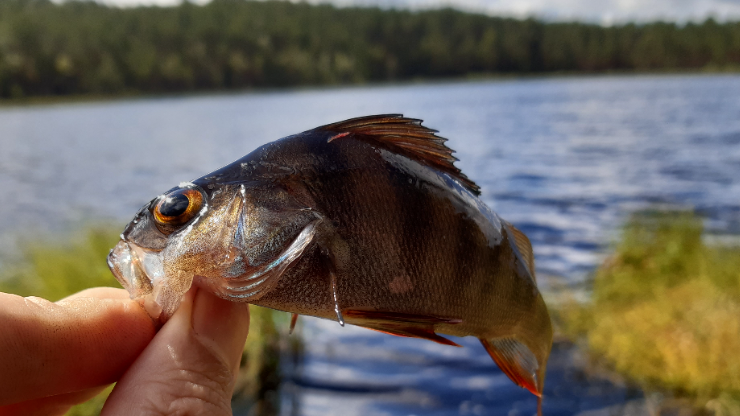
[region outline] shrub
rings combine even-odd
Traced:
[[[685,212],[649,212],[633,216],[626,226],[615,252],[595,273],[591,300],[585,304],[570,304],[560,313],[565,332],[574,337],[585,338],[591,354],[605,359],[614,369],[649,389],[668,389],[678,396],[687,397],[717,414],[740,415],[740,280],[740,247],[707,245],[702,238],[702,221],[697,215]]]

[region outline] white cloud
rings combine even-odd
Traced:
[[[719,20],[740,20],[740,0],[307,0],[313,3],[331,3],[341,6],[359,5],[364,6],[378,6],[388,8],[401,8],[422,9],[449,6],[465,10],[497,15],[520,17],[535,17],[550,20],[583,20],[605,24],[610,24],[628,21],[640,21],[663,20],[683,22],[704,20],[708,17],[713,17]],[[102,3],[126,7],[142,4],[151,5],[170,5],[177,4],[182,0],[98,0]],[[209,0],[194,0],[195,3],[204,3]]]

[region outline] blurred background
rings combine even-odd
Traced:
[[[588,1],[584,0],[340,0],[328,2],[218,0],[199,2],[109,0],[105,2],[0,0],[0,265],[0,290],[55,299],[94,285],[118,286],[105,265],[105,256],[137,209],[161,192],[223,166],[267,142],[334,121],[375,113],[400,113],[420,119],[449,139],[463,171],[481,186],[484,202],[528,235],[534,246],[538,279],[557,329],[544,392],[545,415],[740,415],[740,2],[729,0]],[[534,415],[536,398],[513,384],[498,370],[476,339],[456,339],[458,349],[301,316],[297,333],[288,337],[289,315],[256,308],[233,406],[235,415]],[[98,414],[104,395],[71,410],[72,415]]]

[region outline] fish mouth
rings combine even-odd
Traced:
[[[121,285],[129,292],[131,299],[138,301],[152,318],[161,321],[163,309],[158,295],[165,279],[164,270],[159,252],[145,249],[131,242],[120,240],[116,246],[112,249],[107,259],[108,266]]]

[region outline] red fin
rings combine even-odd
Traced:
[[[514,382],[518,385],[528,390],[536,396],[541,397],[542,393],[542,382],[538,381],[539,365],[535,356],[525,345],[514,339],[510,338],[504,338],[488,340],[480,338],[480,340],[486,350],[502,371]]]
[[[328,139],[328,142],[330,142],[336,139],[338,139],[346,136],[350,134],[349,132],[342,132],[344,133],[340,133]]]
[[[328,140],[333,141],[351,133],[358,139],[372,142],[396,153],[401,154],[418,162],[437,169],[448,174],[459,181],[463,186],[476,195],[480,195],[480,188],[454,165],[456,158],[452,156],[453,151],[443,143],[447,140],[434,134],[438,131],[421,126],[422,120],[406,118],[399,114],[385,114],[356,118],[319,127],[317,129],[339,133]]]
[[[348,322],[353,324],[397,336],[418,338],[425,339],[442,344],[460,347],[460,345],[448,339],[438,335],[434,331],[434,325],[442,323],[454,324],[462,322],[460,319],[444,318],[429,316],[400,313],[377,311],[355,310],[343,310],[343,315]]]
[[[292,313],[291,320],[290,328],[289,330],[289,334],[292,334],[296,325],[297,321],[299,315],[295,313]]]
[[[392,335],[404,337],[419,338],[429,340],[440,344],[458,347],[462,346],[448,339],[438,335],[432,329],[419,326],[388,323],[389,324],[375,324],[369,325],[361,324],[366,328]]]

